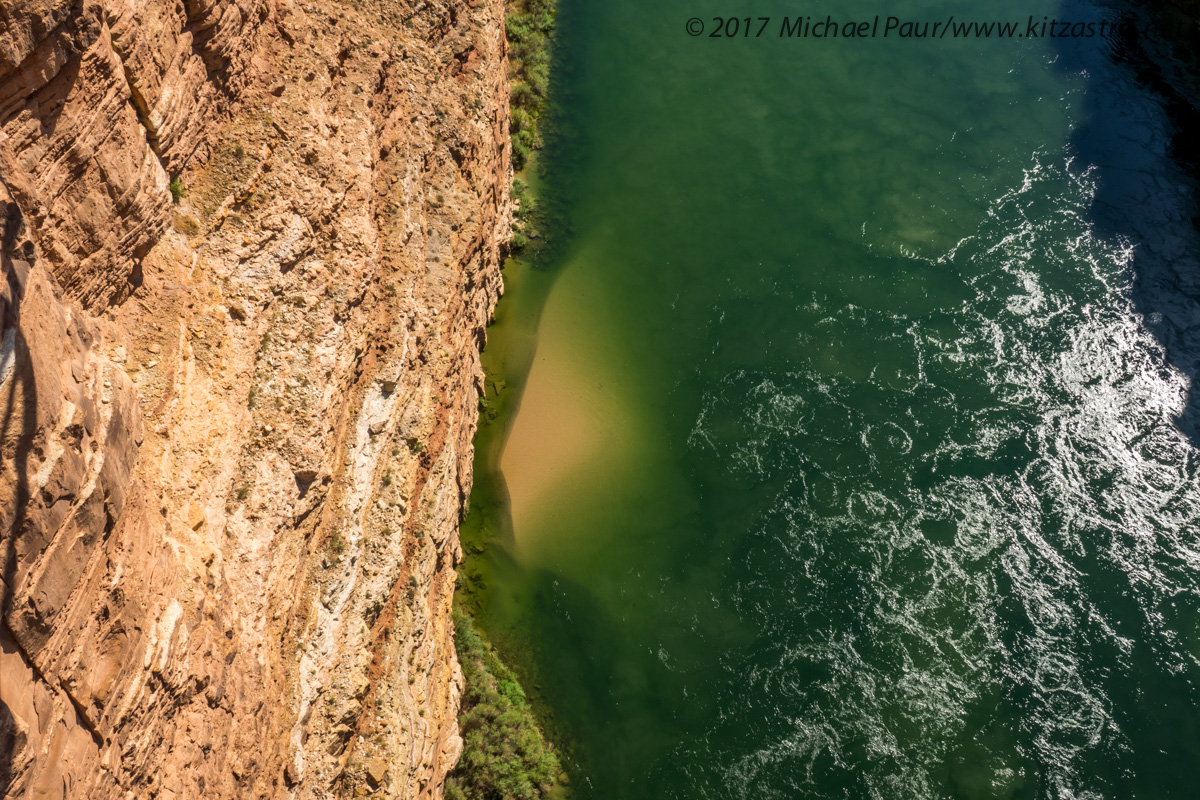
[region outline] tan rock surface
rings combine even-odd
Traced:
[[[13,798],[440,797],[443,778],[462,752],[455,719],[462,678],[454,656],[450,610],[459,551],[457,525],[468,492],[484,330],[501,287],[499,261],[509,226],[505,43],[500,0],[294,4],[278,0],[0,0],[0,504],[0,795]],[[174,204],[167,184],[178,174],[187,194]]]

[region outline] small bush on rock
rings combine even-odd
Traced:
[[[455,609],[455,642],[465,679],[459,722],[465,748],[458,766],[445,782],[446,800],[537,800],[549,792],[561,770],[558,760],[541,736],[524,693],[514,675],[497,657],[483,640],[466,611]]]

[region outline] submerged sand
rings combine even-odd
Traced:
[[[517,413],[500,458],[500,467],[508,488],[515,540],[519,549],[524,549],[543,532],[560,529],[579,505],[597,500],[597,489],[609,479],[629,438],[628,411],[599,347],[604,325],[593,318],[597,309],[579,281],[566,274],[552,291],[539,327],[537,348]]]

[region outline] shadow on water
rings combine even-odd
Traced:
[[[1200,240],[1198,233],[1197,183],[1200,173],[1200,42],[1196,32],[1200,3],[1189,13],[1165,0],[1147,3],[1114,0],[1098,7],[1110,20],[1122,22],[1106,45],[1097,47],[1094,40],[1053,39],[1061,68],[1071,72],[1086,71],[1092,82],[1085,106],[1085,122],[1073,132],[1070,145],[1084,167],[1095,166],[1099,180],[1091,217],[1097,234],[1110,241],[1127,241],[1133,248],[1132,302],[1164,350],[1166,361],[1189,378],[1190,388],[1186,406],[1175,422],[1195,447],[1200,445],[1200,392],[1196,386],[1200,365]],[[1059,19],[1094,18],[1096,5],[1082,0],[1067,0],[1060,6]]]

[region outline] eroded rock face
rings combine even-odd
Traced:
[[[462,679],[454,657],[450,609],[458,551],[457,525],[469,488],[484,328],[500,291],[499,259],[508,231],[507,79],[500,0],[298,4],[260,0],[184,0],[180,2],[11,0],[0,4],[0,398],[0,791],[6,797],[435,797],[462,749],[455,722]],[[169,182],[187,192],[173,203]]]

